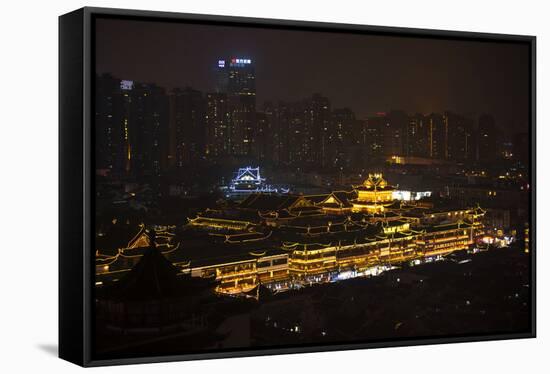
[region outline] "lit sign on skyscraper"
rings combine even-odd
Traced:
[[[219,60],[218,63],[218,67],[222,68],[225,67],[225,60]]]
[[[120,83],[120,89],[123,90],[132,90],[133,88],[133,81],[129,80],[121,80]]]
[[[233,58],[231,60],[231,64],[250,64],[252,63],[251,59]]]

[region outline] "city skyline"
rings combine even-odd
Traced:
[[[449,110],[475,117],[485,113],[493,114],[499,127],[510,135],[517,126],[526,126],[528,121],[529,59],[528,50],[519,44],[454,41],[398,37],[258,29],[251,33],[245,28],[164,23],[99,19],[96,26],[98,45],[96,72],[101,73],[108,72],[121,78],[155,83],[168,89],[189,86],[204,92],[213,92],[217,84],[213,72],[218,59],[229,56],[249,58],[256,63],[258,103],[280,100],[294,101],[316,92],[328,96],[336,107],[350,107],[360,119],[382,111],[402,109],[410,113],[417,111],[424,114]],[[132,38],[137,33],[141,38]]]
[[[256,104],[256,64],[251,59],[230,57],[216,60],[216,70],[211,73],[216,79],[215,92],[205,93],[190,87],[167,90],[154,84],[119,79],[107,73],[96,77],[96,137],[98,141],[99,169],[107,168],[114,172],[137,170],[141,173],[157,175],[174,167],[188,166],[200,161],[211,163],[228,162],[289,167],[362,169],[366,165],[391,163],[406,164],[435,164],[438,160],[464,164],[473,168],[477,163],[486,164],[499,159],[527,162],[526,132],[518,128],[513,140],[501,134],[493,116],[485,114],[473,119],[451,111],[425,115],[397,110],[377,113],[365,119],[358,119],[352,109],[335,107],[328,97],[316,93],[293,102],[283,101]]]
[[[103,359],[137,356],[144,351],[158,355],[212,350],[291,346],[523,331],[529,329],[531,235],[530,204],[532,184],[529,138],[529,46],[507,42],[488,42],[260,28],[219,26],[209,24],[97,19],[92,112],[94,153],[95,351]]]

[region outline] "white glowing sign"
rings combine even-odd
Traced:
[[[218,67],[222,68],[225,67],[225,60],[219,60],[218,63]]]
[[[392,192],[392,197],[394,200],[409,201],[419,200],[425,197],[430,197],[432,193],[430,192],[432,191],[411,191],[401,190],[397,190]]]
[[[232,64],[251,64],[251,59],[234,58],[231,60]]]
[[[120,89],[123,90],[132,90],[133,88],[133,81],[129,80],[121,80],[120,83]]]

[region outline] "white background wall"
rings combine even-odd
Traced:
[[[549,175],[545,165],[550,159],[548,144],[550,137],[548,124],[550,49],[549,11],[545,1],[498,1],[462,0],[453,2],[416,0],[386,1],[304,1],[292,0],[260,1],[223,0],[215,1],[121,0],[99,1],[24,1],[8,0],[3,2],[0,25],[0,182],[0,370],[4,373],[41,371],[61,373],[75,371],[77,367],[56,358],[57,331],[57,24],[59,15],[85,5],[197,13],[410,27],[536,35],[538,39],[538,172],[538,212],[550,211],[549,203],[544,197]],[[221,371],[225,374],[258,371],[269,373],[316,371],[325,372],[386,372],[459,373],[470,372],[511,373],[543,371],[549,352],[548,268],[547,241],[543,236],[550,219],[547,214],[539,214],[538,271],[538,339],[428,346],[191,362],[95,369],[94,372],[183,372],[192,373]]]

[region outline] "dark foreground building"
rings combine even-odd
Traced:
[[[147,248],[137,264],[119,280],[100,290],[97,296],[97,304],[98,318],[111,328],[126,333],[145,331],[160,331],[184,329],[190,331],[198,330],[206,328],[206,317],[200,313],[200,302],[206,299],[210,291],[208,280],[187,277],[179,275],[179,270],[170,263],[156,246],[152,245]]]

